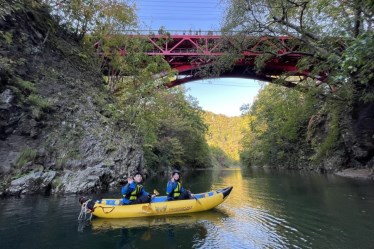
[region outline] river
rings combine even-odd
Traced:
[[[334,248],[374,248],[374,183],[342,178],[337,176],[295,171],[285,171],[253,168],[242,170],[238,169],[193,171],[183,176],[184,186],[194,192],[203,192],[230,186],[235,187],[225,202],[213,210],[194,214],[161,217],[113,220],[93,219],[91,223],[78,223],[77,219],[80,209],[78,203],[79,196],[72,195],[64,196],[30,196],[19,198],[0,199],[0,249],[18,249],[40,249],[47,248],[60,249],[133,248],[150,248],[154,249],[173,248]],[[149,190],[156,189],[160,192],[164,192],[167,179],[160,177],[145,181],[145,188]],[[114,193],[105,193],[94,197],[119,196],[119,190]]]

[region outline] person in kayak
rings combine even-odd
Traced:
[[[175,169],[172,173],[171,179],[168,181],[166,191],[168,201],[169,200],[178,200],[191,199],[193,198],[193,194],[191,194],[191,192],[183,188],[181,182],[181,176],[180,171],[176,170]]]
[[[146,203],[150,202],[154,195],[150,195],[149,193],[145,191],[141,183],[143,179],[143,178],[141,174],[142,173],[136,172],[133,177],[129,177],[126,185],[122,187],[121,192],[124,198],[122,200],[123,205],[137,204],[142,203]]]

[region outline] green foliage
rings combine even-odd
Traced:
[[[0,19],[5,19],[5,16],[7,16],[11,15],[12,12],[19,10],[23,8],[24,2],[23,0],[8,0],[6,1],[10,4],[2,4],[0,10]]]
[[[159,60],[157,58],[144,58],[145,65],[136,66],[136,63],[131,63],[128,69],[134,73],[132,77],[120,77],[114,86],[113,93],[119,104],[115,106],[112,104],[111,119],[116,120],[124,127],[132,132],[134,136],[133,143],[143,144],[146,167],[156,171],[161,167],[210,167],[209,149],[204,136],[207,129],[201,117],[201,110],[197,105],[196,101],[185,96],[185,92],[183,88],[165,89],[159,86],[161,80],[155,81],[153,78],[154,73],[159,71],[164,62],[154,63],[153,59]],[[122,114],[117,119],[116,114]],[[109,113],[106,110],[104,114]]]
[[[51,188],[57,191],[60,186],[62,186],[63,182],[61,178],[63,177],[58,177],[58,176],[54,178],[51,184]]]
[[[51,109],[53,105],[52,101],[48,98],[44,98],[37,94],[36,93],[36,87],[34,83],[26,80],[24,80],[18,77],[14,77],[14,78],[10,80],[11,85],[13,85],[12,89],[17,95],[21,100],[25,102],[32,107],[31,109],[31,113],[34,118],[38,119],[42,116],[43,112],[45,112]]]
[[[13,41],[13,34],[10,32],[8,32],[0,31],[0,34],[1,36],[5,41],[7,45],[11,45]]]
[[[336,150],[340,146],[342,146],[341,133],[341,121],[344,116],[344,112],[347,111],[347,106],[338,101],[332,100],[328,100],[327,105],[316,115],[312,117],[309,123],[308,137],[315,152],[315,154],[310,158],[313,163],[317,163],[321,162],[325,158],[331,156]]]
[[[162,57],[144,55],[150,48],[150,44],[144,38],[124,35],[136,25],[136,19],[133,6],[122,1],[92,0],[72,0],[66,1],[54,0],[46,1],[55,13],[60,15],[61,23],[77,37],[82,39],[91,48],[95,43],[101,55],[98,65],[103,72],[107,73],[106,86],[115,97],[117,103],[108,105],[99,99],[95,99],[95,103],[101,107],[101,113],[132,133],[134,137],[132,143],[143,144],[147,166],[155,170],[160,166],[175,167],[210,167],[209,149],[204,136],[207,129],[201,117],[201,111],[195,101],[186,98],[184,90],[178,88],[167,90],[162,86],[168,82],[170,77],[174,75],[166,62]],[[160,40],[161,43],[166,42],[170,39],[166,36],[165,40]],[[85,35],[88,28],[91,30],[90,35]],[[37,98],[32,98],[34,102],[39,103]],[[79,55],[84,61],[86,56]],[[55,8],[58,4],[59,8]]]
[[[185,162],[184,163],[185,151],[178,137],[162,137],[155,145],[156,150],[157,148],[158,154],[158,161],[160,165],[171,167],[181,168]]]
[[[36,150],[28,147],[22,151],[15,164],[17,168],[20,168],[25,165],[25,164],[34,160],[36,156]]]
[[[31,94],[27,97],[27,101],[32,105],[38,108],[43,111],[48,110],[51,106],[51,104],[49,100],[44,98],[39,95],[35,94]]]
[[[326,136],[321,144],[315,145],[316,150],[316,154],[311,158],[312,161],[317,162],[321,161],[321,160],[329,155],[338,145],[338,144],[340,133],[339,121],[340,121],[339,117],[339,113],[335,110],[332,114],[332,118],[330,122],[328,124],[328,129],[327,136]]]
[[[129,37],[123,35],[126,28],[133,25],[134,18],[129,11],[118,9],[113,5],[101,12],[95,24],[96,28],[86,40],[89,44],[98,42],[101,55],[100,69],[108,73],[106,85],[116,98],[118,104],[104,107],[103,114],[121,124],[132,132],[134,136],[133,143],[141,143],[145,152],[146,166],[156,170],[161,166],[178,166],[205,167],[209,166],[208,156],[209,150],[203,135],[206,129],[199,115],[199,111],[192,103],[185,99],[183,91],[176,89],[166,91],[163,86],[173,74],[165,60],[158,56],[147,56],[144,52],[150,49],[150,44],[143,38]]]
[[[265,67],[269,60],[270,61],[274,57],[273,55],[268,53],[265,53],[261,55],[257,58],[256,58],[255,62],[255,66],[256,66],[258,72],[264,67]]]
[[[270,164],[290,162],[306,154],[311,155],[310,150],[314,149],[315,154],[311,159],[316,162],[322,160],[330,155],[340,143],[341,131],[340,125],[342,116],[349,118],[350,112],[364,102],[374,102],[374,64],[372,60],[374,53],[374,38],[372,30],[373,8],[373,1],[356,0],[358,1],[332,0],[301,1],[277,0],[273,1],[261,0],[229,0],[224,30],[233,31],[240,31],[238,37],[247,36],[271,36],[271,44],[260,48],[266,53],[254,59],[257,71],[265,67],[267,62],[281,59],[289,52],[299,53],[303,55],[297,65],[299,72],[308,72],[308,78],[301,79],[295,89],[304,92],[300,93],[268,86],[260,94],[253,106],[247,111],[247,115],[250,119],[248,130],[244,134],[241,160],[249,164]],[[309,141],[313,141],[311,149],[305,140],[305,133],[307,129],[308,120],[313,115],[325,118],[319,124],[327,131],[317,131],[314,138],[308,136]],[[276,42],[276,37],[284,35],[290,37],[293,44],[285,44],[288,49],[285,55],[280,47],[281,41]],[[272,83],[283,85],[292,73],[285,73]],[[240,46],[236,46],[240,52],[244,49]]]
[[[206,136],[207,141],[211,148],[220,148],[224,153],[226,157],[230,158],[231,161],[239,161],[240,140],[242,139],[242,131],[246,125],[246,121],[245,117],[228,117],[224,115],[215,114],[210,112],[204,112],[204,120],[208,127],[208,132]]]
[[[373,52],[373,37],[371,26],[373,15],[372,3],[362,0],[354,1],[334,0],[300,1],[278,0],[271,2],[264,0],[229,0],[224,30],[233,30],[240,31],[239,39],[242,35],[252,36],[250,35],[272,37],[269,42],[257,44],[256,49],[260,46],[265,53],[255,59],[256,70],[261,70],[269,60],[277,60],[291,51],[302,54],[303,58],[298,63],[299,72],[309,72],[309,76],[316,80],[328,75],[323,81],[323,94],[336,94],[337,90],[343,87],[348,83],[366,84],[373,81],[373,64],[371,60]],[[283,55],[282,48],[282,40],[277,41],[276,37],[284,35],[294,39],[287,41],[287,52]],[[372,99],[371,89],[364,89],[369,93],[362,98]],[[243,51],[242,46],[238,46],[238,50]],[[301,83],[306,84],[303,79]],[[309,85],[306,89],[310,89]]]
[[[36,90],[35,84],[29,81],[26,81],[22,79],[17,77],[15,80],[14,84],[22,93],[26,95],[32,93],[34,93]]]
[[[63,157],[61,158],[57,158],[56,163],[56,168],[62,169],[66,163],[68,159],[67,157]]]
[[[249,122],[249,127],[244,133],[242,144],[243,148],[240,155],[242,161],[247,165],[282,164],[286,164],[295,159],[293,155],[297,154],[299,149],[306,143],[305,136],[308,120],[315,110],[316,101],[308,95],[286,88],[270,84],[260,91],[257,99],[247,114]]]
[[[145,156],[147,165],[153,165],[153,169],[160,166],[169,167],[180,167],[205,168],[211,166],[209,155],[209,149],[204,136],[207,128],[203,122],[201,115],[202,112],[194,99],[186,98],[184,88],[174,88],[167,91],[159,91],[148,105],[146,111],[142,116],[142,120],[147,120],[141,124],[146,129],[141,129],[143,132],[146,146],[144,148],[146,152]]]
[[[83,39],[86,34],[89,30],[92,32],[106,32],[109,30],[117,30],[118,32],[122,32],[135,24],[135,19],[136,19],[134,11],[135,6],[130,4],[125,1],[111,0],[44,0],[42,1],[50,7],[53,14],[59,17],[60,24],[62,25],[79,39]]]
[[[374,37],[373,33],[365,33],[357,37],[357,38],[350,42],[347,48],[342,55],[342,60],[340,61],[341,73],[337,76],[335,80],[342,82],[347,85],[353,84],[358,91],[362,91],[359,98],[365,102],[374,102],[374,93],[372,87],[374,80],[374,63],[372,59],[374,55]]]
[[[210,146],[211,159],[213,167],[223,168],[227,168],[237,165],[237,161],[232,160],[230,157],[228,157],[226,153],[220,147]]]
[[[32,93],[26,99],[27,103],[32,106],[31,111],[31,113],[34,118],[36,119],[40,119],[42,116],[44,112],[46,112],[52,108],[52,104],[50,100],[48,98],[44,98],[39,95]]]

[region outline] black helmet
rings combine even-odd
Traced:
[[[138,171],[136,172],[135,172],[133,176],[136,177],[134,176],[139,175],[143,177],[142,173]]]
[[[181,173],[180,171],[175,169],[175,170],[172,171],[172,176],[177,173],[180,177]]]

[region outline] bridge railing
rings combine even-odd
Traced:
[[[161,34],[180,35],[221,35],[224,33],[221,31],[201,30],[153,30],[149,29],[151,30],[140,30],[128,31],[127,33],[135,35],[137,34],[144,35],[150,35],[154,34],[156,35]]]
[[[244,33],[246,32],[240,31],[235,31],[207,30],[200,30],[202,29],[194,30],[191,29],[187,30],[165,30],[161,29],[157,30],[153,29],[142,29],[138,30],[127,30],[123,33],[134,35],[149,35],[153,34],[156,35],[160,34],[181,35],[206,35],[236,35],[241,34],[251,36],[259,36],[257,37],[266,36],[271,36],[269,37],[278,36],[276,37],[294,35],[296,37],[297,37],[297,33],[290,31],[287,32],[287,35],[286,34],[278,33],[280,34],[270,32],[266,33],[267,32],[252,32],[249,34]]]
[[[194,48],[178,48],[174,49],[168,52],[173,53],[177,53],[175,54],[182,53],[201,53],[202,51],[198,49]],[[147,53],[158,53],[161,51],[157,49],[153,49],[155,50],[148,50]]]

